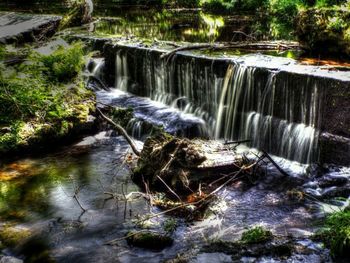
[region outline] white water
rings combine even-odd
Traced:
[[[123,50],[118,50],[116,56],[116,70],[115,87],[121,90],[144,96],[178,109],[184,112],[193,114],[203,119],[206,123],[208,132],[212,138],[230,140],[251,140],[249,146],[264,150],[273,154],[303,163],[309,163],[317,160],[318,156],[319,117],[321,96],[319,89],[320,82],[310,76],[287,74],[274,69],[265,70],[240,63],[230,63],[226,69],[226,74],[220,74],[214,65],[202,64],[194,58],[184,61],[175,56],[168,62],[155,58],[150,51],[142,56],[138,55],[136,62],[135,55]]]

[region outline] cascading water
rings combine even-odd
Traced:
[[[216,119],[217,121],[215,132],[215,138],[224,138],[230,140],[250,140],[250,146],[255,147],[288,159],[308,163],[317,160],[318,117],[320,109],[320,97],[317,84],[309,79],[304,83],[300,83],[299,88],[293,85],[289,85],[287,75],[279,75],[279,71],[270,71],[266,81],[259,79],[259,75],[256,68],[239,65],[230,65],[226,74],[222,91],[219,108]]]
[[[210,65],[201,68],[197,66],[197,61],[193,60],[189,63],[179,63],[176,56],[168,62],[164,60],[155,60],[150,52],[146,52],[143,57],[139,57],[122,49],[117,51],[115,65],[115,87],[123,91],[127,91],[140,96],[144,96],[156,101],[180,110],[185,113],[192,114],[203,119],[206,123],[206,130],[205,134],[213,135],[215,130],[215,121],[218,104],[218,99],[222,84],[223,78],[212,74],[212,66]]]
[[[318,156],[319,117],[321,96],[320,91],[321,82],[312,77],[290,74],[274,69],[264,69],[232,61],[220,71],[213,64],[201,63],[198,58],[192,57],[185,59],[177,54],[169,61],[155,57],[152,52],[146,51],[140,57],[120,49],[116,56],[116,73],[115,78],[116,88],[133,93],[137,95],[145,96],[201,118],[205,121],[210,137],[217,139],[234,140],[250,140],[249,146],[264,150],[270,153],[303,163],[309,163],[317,160]]]

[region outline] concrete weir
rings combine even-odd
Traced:
[[[62,18],[61,16],[45,15],[40,15],[24,13],[8,12],[0,12],[0,43],[6,44],[30,42],[43,39],[41,38],[52,36],[56,31]]]
[[[170,57],[161,56],[167,52],[166,48],[150,47],[125,41],[116,43],[108,42],[104,45],[105,68],[105,78],[112,87],[140,96],[144,96],[200,117],[206,122],[208,132],[212,138],[230,140],[250,140],[249,146],[265,150],[272,154],[303,163],[317,162],[350,165],[350,71],[332,69],[318,66],[304,65],[292,59],[255,54],[232,57],[221,57],[206,55],[197,52],[181,51]]]

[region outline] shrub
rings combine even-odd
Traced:
[[[33,67],[38,67],[38,64],[42,63],[43,66],[42,71],[46,76],[49,80],[53,81],[62,82],[66,82],[72,80],[82,69],[84,65],[84,59],[83,44],[80,42],[78,42],[73,44],[68,48],[61,46],[50,55],[42,55],[36,54],[31,58],[38,63],[33,63]]]

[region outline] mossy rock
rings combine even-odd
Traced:
[[[129,245],[148,249],[155,250],[161,250],[173,244],[173,239],[170,237],[166,235],[162,235],[162,234],[149,231],[145,231],[139,232],[131,231],[127,233],[126,238],[127,242]]]
[[[273,235],[271,231],[265,229],[262,227],[258,226],[247,230],[242,234],[241,241],[244,243],[249,244],[264,243],[273,239]]]
[[[30,237],[31,233],[28,229],[23,229],[10,225],[4,225],[0,230],[0,240],[4,247],[14,247],[18,245],[25,240]]]
[[[350,57],[350,10],[345,8],[335,7],[331,8],[310,8],[299,12],[296,21],[297,28],[295,29],[300,42],[308,49],[312,52],[327,54],[344,54]]]
[[[127,127],[127,126],[129,122],[134,116],[133,109],[131,108],[124,108],[114,107],[110,112],[110,114],[114,122],[115,122],[123,127]]]
[[[288,257],[293,253],[294,247],[290,240],[273,240],[268,242],[252,244],[253,243],[246,243],[239,241],[235,242],[225,241],[218,240],[220,241],[215,241],[204,247],[202,251],[212,253],[217,252],[221,252],[227,254],[232,255],[233,259],[239,261],[243,257],[258,257],[265,256],[276,257],[281,258]]]

